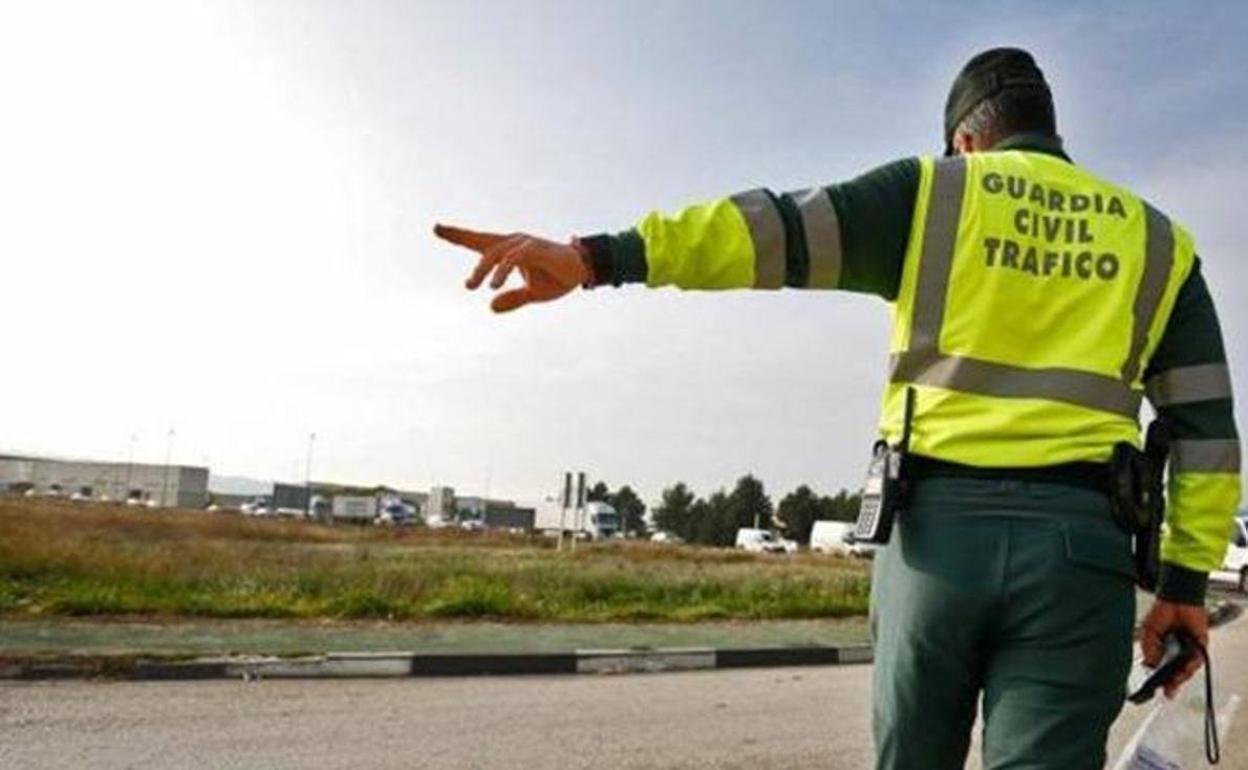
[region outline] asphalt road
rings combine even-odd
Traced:
[[[637,675],[401,680],[132,683],[65,682],[0,684],[0,767],[185,768],[752,768],[865,768],[870,766],[868,666],[854,666]],[[1214,652],[1221,698],[1235,692],[1248,699],[1248,620],[1240,619],[1217,633]],[[1224,745],[1224,769],[1248,770],[1248,715],[1239,714]],[[1115,757],[1150,709],[1131,707],[1115,727],[1110,757]],[[974,754],[967,767],[980,767]]]

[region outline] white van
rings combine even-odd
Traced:
[[[810,542],[810,549],[815,552],[838,554],[862,557],[871,556],[874,550],[874,545],[857,542],[852,538],[856,523],[827,520],[817,520],[812,527]]]
[[[1240,516],[1235,519],[1231,540],[1224,562],[1223,571],[1233,573],[1237,580],[1240,592],[1248,592],[1248,517]]]
[[[810,549],[815,552],[849,554],[852,542],[853,523],[827,520],[819,520],[814,522],[811,532],[810,543]]]
[[[736,548],[756,553],[782,553],[786,551],[785,545],[769,530],[750,528],[739,528],[736,537]]]

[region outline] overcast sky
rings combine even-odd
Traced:
[[[315,478],[425,488],[436,481],[469,493],[532,499],[554,488],[567,467],[640,488],[647,500],[678,479],[705,493],[754,471],[777,497],[803,481],[824,492],[857,484],[871,440],[886,361],[887,306],[878,299],[830,292],[682,293],[675,290],[601,289],[499,318],[488,311],[488,296],[461,289],[470,258],[429,235],[434,221],[565,236],[628,227],[644,213],[762,185],[784,190],[841,180],[894,158],[939,150],[943,102],[954,73],[978,49],[1007,43],[1031,48],[1054,86],[1062,132],[1076,160],[1148,197],[1193,229],[1223,321],[1238,397],[1248,396],[1248,272],[1244,265],[1248,163],[1248,10],[1234,2],[1179,13],[1174,3],[988,3],[672,2],[55,2],[43,0],[0,7],[0,329],[0,450],[122,460],[134,435],[136,458],[162,462],[170,428],[174,460],[229,474],[301,480],[309,433],[316,432]]]

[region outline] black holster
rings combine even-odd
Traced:
[[[1169,451],[1170,439],[1168,427],[1163,420],[1157,419],[1149,427],[1143,452],[1125,441],[1114,446],[1110,465],[1111,479],[1110,497],[1115,520],[1120,527],[1132,536],[1136,581],[1143,590],[1151,592],[1156,589],[1160,568],[1160,550],[1161,528],[1165,512],[1164,489],[1165,467]]]

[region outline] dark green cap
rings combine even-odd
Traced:
[[[1007,89],[1016,88],[1041,88],[1051,98],[1051,92],[1042,72],[1029,52],[1018,48],[1003,47],[988,50],[974,56],[963,68],[955,80],[948,97],[945,110],[944,133],[946,145],[945,156],[953,155],[952,140],[954,131],[962,120],[980,103]]]

